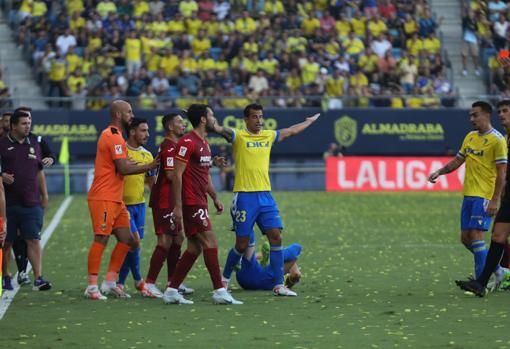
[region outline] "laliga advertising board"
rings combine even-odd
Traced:
[[[326,191],[458,191],[462,190],[464,174],[464,165],[456,171],[444,176],[440,176],[435,184],[428,182],[428,177],[430,173],[439,169],[452,159],[452,157],[329,157],[326,162]]]

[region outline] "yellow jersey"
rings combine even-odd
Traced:
[[[123,200],[126,205],[135,205],[145,202],[144,192],[145,186],[145,176],[153,176],[156,174],[152,171],[148,171],[150,172],[139,174],[124,176],[124,187]],[[127,143],[128,158],[136,162],[141,165],[149,163],[153,161],[153,157],[151,153],[143,147],[135,148],[131,147]]]
[[[472,196],[481,197],[490,200],[493,195],[497,173],[496,164],[507,164],[507,146],[504,136],[495,129],[492,129],[484,134],[481,134],[477,131],[472,131],[467,134],[457,155],[465,160],[465,173],[463,193],[464,196]]]
[[[267,130],[262,130],[257,134],[253,134],[246,130],[232,129],[234,133],[234,137],[232,141],[233,156],[235,163],[235,169],[234,192],[248,192],[271,191],[271,187],[269,177],[270,154],[273,144],[278,141],[279,135],[279,131]]]

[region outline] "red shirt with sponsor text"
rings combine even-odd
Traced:
[[[165,138],[159,148],[160,163],[157,175],[157,179],[152,188],[148,207],[164,209],[173,209],[175,205],[175,198],[172,194],[172,188],[171,183],[167,178],[165,171],[174,169],[174,158],[176,153],[177,145],[172,139]]]
[[[182,176],[182,202],[183,206],[201,205],[207,206],[207,190],[209,178],[209,170],[211,162],[211,153],[209,145],[207,141],[199,136],[195,131],[191,131],[181,138],[177,145],[177,152],[175,156],[176,160],[184,162],[187,164],[186,168]]]

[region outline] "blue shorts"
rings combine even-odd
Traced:
[[[248,290],[271,290],[277,285],[270,266],[262,267],[256,258],[254,253],[250,261],[242,257],[241,268],[236,274],[237,281],[242,288]],[[296,260],[300,254],[301,250],[301,245],[294,243],[284,249],[284,262]]]
[[[19,238],[26,240],[40,240],[40,236],[42,228],[44,209],[40,206],[29,207],[14,205],[16,206],[7,206],[6,210],[7,226],[7,232],[6,241],[10,243],[14,242],[18,237],[18,231],[19,233]]]
[[[277,205],[269,191],[262,192],[239,192],[234,194],[231,210],[233,229],[236,233],[236,236],[251,236],[253,233],[253,228],[256,223],[263,234],[270,229],[275,228],[282,229],[283,226]]]
[[[486,211],[489,201],[489,200],[479,197],[469,196],[465,196],[463,200],[461,211],[461,230],[468,230],[473,229],[485,231],[489,230],[492,220],[492,216],[488,215]]]
[[[144,230],[146,211],[146,206],[144,202],[139,204],[131,205],[126,205],[128,211],[130,215],[130,227],[132,233],[137,232],[141,240],[144,236]]]

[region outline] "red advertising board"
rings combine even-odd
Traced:
[[[440,176],[435,184],[428,182],[428,177],[430,173],[440,168],[452,159],[451,157],[329,157],[326,162],[326,191],[458,191],[462,190],[462,186],[464,175],[464,165],[455,172],[446,175]]]

